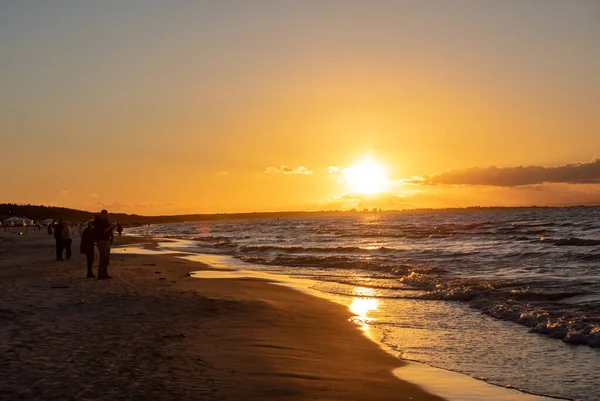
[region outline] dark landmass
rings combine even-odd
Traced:
[[[125,224],[149,224],[194,221],[249,219],[296,218],[338,216],[348,216],[360,214],[385,214],[446,212],[492,210],[552,208],[548,206],[500,207],[502,206],[486,207],[473,206],[475,207],[436,209],[430,208],[395,210],[368,209],[356,210],[295,211],[273,212],[231,213],[171,215],[157,216],[145,216],[134,214],[110,213],[111,220]],[[93,218],[99,211],[92,212],[67,208],[38,205],[29,205],[4,203],[0,205],[0,221],[12,216],[25,217],[34,220],[41,220],[50,218],[55,219],[61,218],[73,222],[84,222]],[[598,207],[590,205],[580,205],[568,207],[577,208]]]

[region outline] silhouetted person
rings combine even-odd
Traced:
[[[56,244],[56,256],[57,260],[63,260],[62,255],[64,246],[62,240],[62,233],[64,226],[62,220],[63,219],[59,219],[57,224],[54,229],[54,236]]]
[[[107,262],[107,265],[110,265],[110,251],[112,247],[114,240],[114,235],[113,231],[110,231],[109,236],[109,250]],[[114,228],[114,225],[113,226]]]
[[[72,255],[72,233],[69,224],[64,224],[62,231],[62,240],[63,246],[66,251],[66,260],[70,260]]]
[[[96,276],[93,274],[94,252],[94,243],[95,245],[94,236],[93,225],[90,221],[87,226],[83,231],[81,235],[80,253],[86,255],[87,263],[87,278],[93,278]]]
[[[118,234],[120,237],[122,234],[123,228],[121,224],[120,223],[116,223],[118,224],[116,225]]]
[[[53,224],[48,224],[47,230],[49,235],[52,235],[53,234],[52,225]]]
[[[110,241],[114,227],[108,220],[108,214],[107,210],[102,210],[100,217],[97,216],[94,222],[94,237],[98,246],[99,256],[98,279],[109,279],[113,277],[108,275],[108,268],[110,253]]]

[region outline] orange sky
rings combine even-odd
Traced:
[[[400,208],[462,206],[600,203],[600,164],[592,162],[600,152],[600,4],[587,1],[521,1],[272,1],[136,1],[78,2],[66,1],[0,3],[0,151],[0,202],[51,204],[91,210],[107,207],[114,212],[153,214],[296,210],[366,207]],[[368,157],[385,167],[391,184],[384,194],[369,197],[350,193],[341,173],[330,174],[328,167],[346,168]],[[525,180],[511,179],[527,172],[508,168],[522,166],[553,167]],[[448,172],[427,183],[409,178]],[[301,174],[284,174],[281,166],[304,167]],[[479,167],[477,180],[463,170]],[[510,177],[499,183],[498,175]]]

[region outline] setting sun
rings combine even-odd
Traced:
[[[364,194],[375,194],[383,192],[387,190],[389,186],[389,180],[386,172],[384,168],[378,164],[370,160],[367,160],[354,165],[343,170],[344,179],[348,186],[348,189],[353,193]]]

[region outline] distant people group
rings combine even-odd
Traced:
[[[108,266],[110,262],[110,252],[113,241],[113,231],[116,229],[120,237],[123,230],[122,224],[112,224],[108,219],[108,214],[107,210],[102,210],[99,216],[95,216],[93,221],[88,222],[86,227],[81,233],[80,253],[86,255],[87,263],[87,278],[94,278],[93,268],[94,260],[94,246],[98,248],[99,255],[98,274],[98,279],[109,279],[113,278],[108,274]],[[56,243],[56,256],[57,260],[63,260],[63,251],[66,251],[66,260],[70,260],[71,256],[72,233],[70,225],[60,219],[55,227],[53,232]],[[48,230],[49,234],[52,233],[51,226]]]

